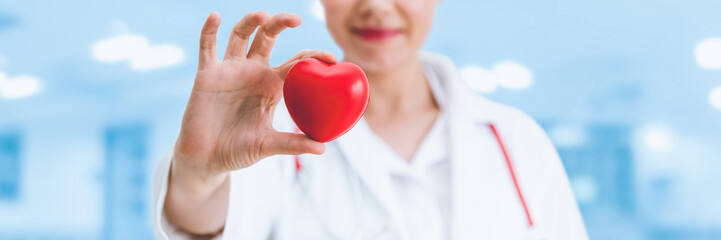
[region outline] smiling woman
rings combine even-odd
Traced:
[[[234,26],[222,62],[216,56],[216,36],[221,17],[216,13],[209,14],[201,33],[198,69],[173,152],[161,160],[154,179],[155,230],[159,239],[187,236],[222,236],[231,239],[458,239],[587,239],[585,229],[560,160],[548,137],[533,119],[516,109],[484,99],[470,90],[451,61],[443,55],[419,51],[431,29],[435,9],[441,0],[322,0],[328,30],[345,55],[343,61],[357,64],[367,76],[370,89],[368,106],[359,123],[342,137],[324,144],[292,131],[296,128],[284,106],[277,106],[283,96],[284,79],[295,64],[307,58],[315,58],[328,64],[336,64],[335,55],[319,50],[303,50],[277,67],[270,67],[269,60],[275,41],[283,30],[299,26],[302,22],[298,15],[290,13],[269,14],[264,11],[249,12]],[[344,112],[326,113],[294,107],[300,87],[293,85],[285,90],[294,114],[316,114],[315,118],[333,116]],[[339,92],[317,93],[319,101],[337,101]],[[530,79],[530,73],[519,78],[513,69],[510,80]],[[518,81],[502,84],[516,87]],[[314,128],[330,127],[311,123]],[[313,79],[313,83],[322,83],[324,79]]]
[[[500,1],[417,0],[119,1],[0,1],[0,239],[153,239],[223,235],[229,238],[294,239],[502,239],[563,238],[562,234],[584,233],[564,178],[567,174],[590,239],[720,240],[721,228],[721,162],[721,17],[719,0],[669,1],[504,0]],[[346,134],[322,145],[308,139],[312,131],[297,132],[289,108],[285,71],[297,60],[355,64],[369,74],[369,108]],[[266,11],[252,31],[238,23],[256,24],[243,16],[256,9]],[[278,33],[271,22],[301,24]],[[277,154],[286,148],[323,154]],[[329,121],[326,111],[300,111]],[[312,95],[321,101],[335,103],[324,93]],[[220,11],[212,16],[204,32],[201,28],[212,11]],[[148,177],[160,159],[156,179]],[[553,148],[535,121],[548,132]],[[148,221],[153,215],[157,237]],[[266,37],[254,40],[250,32]],[[109,43],[94,52],[94,46]],[[231,166],[217,171],[213,166]],[[153,201],[148,201],[154,183]]]

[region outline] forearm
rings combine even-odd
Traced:
[[[171,164],[168,186],[168,191],[165,202],[164,210],[167,220],[177,227],[191,234],[199,235],[216,233],[223,229],[228,209],[228,201],[230,189],[230,181],[228,173],[216,174],[204,174],[178,159],[174,158]]]

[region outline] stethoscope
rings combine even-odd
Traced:
[[[362,190],[357,171],[350,166],[346,165],[349,169],[346,169],[351,176],[353,188],[352,190],[353,194],[360,197],[354,198],[353,208],[355,216],[355,226],[361,226],[355,228],[351,234],[350,238],[346,236],[342,236],[331,229],[326,219],[320,219],[320,206],[316,206],[312,206],[318,218],[317,220],[323,224],[325,231],[336,239],[375,239],[381,235],[382,231],[372,233],[366,236],[357,230],[362,228],[362,221],[358,215],[362,209],[361,205],[365,204],[365,195]],[[523,208],[527,222],[528,233],[529,233],[528,239],[535,239],[534,222],[531,215],[522,190],[519,185],[513,163],[504,143],[494,123],[489,123],[487,126],[495,138],[501,151],[505,161],[519,200]],[[313,198],[308,188],[310,179],[304,170],[299,155],[294,156],[296,177],[299,182],[301,182],[302,189],[307,197]],[[311,201],[313,205],[319,201]],[[298,134],[301,131],[296,128]],[[357,199],[361,199],[359,202]]]

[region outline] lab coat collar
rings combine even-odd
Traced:
[[[497,142],[488,128],[488,124],[496,122],[497,112],[492,103],[471,90],[465,83],[451,60],[442,55],[430,53],[422,53],[421,58],[425,62],[432,62],[436,64],[427,64],[438,75],[447,97],[447,108],[450,128],[451,178],[451,222],[450,226],[451,239],[482,239],[481,233],[488,234],[500,229],[494,229],[495,208],[502,208],[501,203],[496,200],[499,196],[493,196],[497,191],[499,179],[506,179],[502,176],[508,171],[501,165],[504,161]]]
[[[448,97],[448,115],[450,120],[451,184],[452,202],[451,211],[451,239],[493,239],[502,238],[511,239],[527,230],[520,205],[511,177],[498,141],[490,129],[489,124],[495,124],[503,138],[509,118],[508,109],[479,95],[468,87],[460,76],[458,71],[450,60],[444,56],[431,53],[424,53],[423,57],[437,64],[431,64],[442,80]]]
[[[451,174],[451,235],[451,239],[466,238],[480,238],[466,234],[492,231],[493,214],[476,214],[480,211],[488,211],[493,205],[484,204],[483,193],[493,192],[495,175],[478,173],[505,172],[501,165],[487,163],[503,163],[502,154],[498,151],[497,144],[487,128],[487,124],[493,121],[492,104],[468,88],[461,79],[455,66],[446,56],[422,51],[419,55],[426,74],[435,74],[437,82],[430,81],[431,88],[437,93],[441,92],[445,99],[441,100],[447,114],[450,132]],[[389,175],[374,157],[373,153],[357,146],[364,138],[363,134],[373,134],[367,129],[354,128],[335,141],[349,163],[358,173],[362,181],[381,204],[397,227],[402,239],[407,239],[408,235],[403,227],[403,221],[395,192]]]
[[[447,57],[440,54],[429,52],[420,52],[419,57],[424,66],[424,69],[427,74],[435,74],[439,82],[430,81],[430,85],[434,92],[437,91],[446,98],[442,100],[443,106],[448,108],[449,112],[456,114],[460,114],[460,116],[473,122],[484,123],[494,122],[496,116],[492,110],[495,103],[490,101],[473,91],[462,79],[458,70],[452,61]]]

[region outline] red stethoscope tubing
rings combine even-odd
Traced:
[[[529,227],[533,227],[533,220],[530,213],[523,194],[521,189],[518,183],[513,164],[502,140],[494,124],[489,122],[488,126],[495,137],[503,154],[516,190],[520,201],[522,205],[525,212]]]
[[[524,210],[527,220],[528,226],[532,228],[534,224],[523,194],[518,182],[513,164],[503,141],[499,134],[497,129],[493,123],[489,123],[488,126],[497,141],[497,142],[506,162],[508,169],[517,193],[520,201]],[[298,172],[303,168],[298,155],[294,156],[295,164],[295,170]],[[300,130],[296,128],[295,132],[300,134]]]

